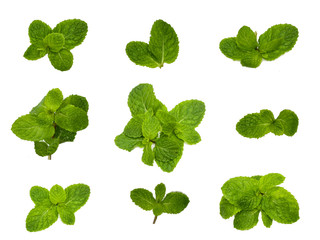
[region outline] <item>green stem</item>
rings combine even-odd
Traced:
[[[51,155],[48,155],[48,160],[51,160]]]
[[[156,223],[157,217],[156,215],[153,222],[154,225]]]

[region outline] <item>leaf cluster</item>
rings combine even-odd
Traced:
[[[298,36],[298,30],[295,26],[288,24],[279,24],[271,27],[259,37],[257,41],[257,34],[248,27],[244,26],[239,30],[237,36],[223,39],[220,43],[220,50],[225,56],[234,60],[240,60],[242,65],[242,66],[254,68],[258,67],[261,63],[263,59],[271,61],[276,59],[293,48],[297,40]]]
[[[261,113],[256,113],[248,114],[241,119],[239,121],[236,126],[236,129],[240,135],[250,138],[260,138],[267,134],[271,132],[278,136],[285,134],[285,135],[289,136],[293,136],[297,131],[299,120],[297,116],[293,111],[289,110],[284,110],[280,112],[279,116],[275,119],[273,113],[269,110],[264,109],[259,112]]]
[[[179,41],[176,33],[172,27],[167,23],[162,20],[158,20],[154,22],[151,30],[151,34],[149,44],[144,42],[136,41],[129,42],[126,47],[126,52],[130,60],[136,64],[142,66],[146,66],[150,68],[163,67],[164,63],[173,63],[176,59],[178,55],[179,49]]]
[[[26,229],[31,232],[41,231],[49,227],[56,222],[59,215],[62,222],[68,225],[74,225],[75,221],[75,217],[74,213],[82,207],[86,203],[88,199],[90,194],[90,189],[88,185],[82,184],[75,184],[71,185],[65,189],[58,185],[54,185],[49,191],[45,188],[38,186],[33,186],[30,191],[30,196],[32,200],[35,204],[35,206],[29,213],[26,219]]]
[[[32,141],[34,142],[35,152],[40,156],[48,156],[51,160],[51,155],[56,152],[59,144],[66,142],[73,142],[78,131],[85,129],[88,125],[88,118],[87,114],[89,106],[86,98],[78,95],[71,95],[64,99],[61,91],[57,88],[56,88],[49,91],[47,95],[43,98],[37,106],[33,108],[29,113],[18,118],[12,125],[11,131],[18,137],[24,140]]]
[[[142,188],[135,189],[131,191],[130,196],[133,202],[138,206],[144,210],[148,211],[152,210],[155,217],[153,224],[155,223],[158,216],[159,216],[163,213],[173,214],[177,214],[183,211],[187,206],[189,202],[189,198],[184,194],[180,192],[171,192],[166,195],[166,188],[164,184],[160,182],[155,188],[155,198],[150,191]]]
[[[61,71],[67,71],[72,67],[73,63],[73,56],[70,50],[77,46],[81,44],[85,38],[88,30],[88,26],[84,21],[77,19],[70,19],[61,22],[53,29],[45,23],[39,20],[35,20],[30,24],[28,34],[29,32],[30,42],[31,44],[25,52],[24,57],[29,60],[36,60],[41,58],[48,54],[49,59],[54,68]]]
[[[225,220],[235,215],[234,220],[234,228],[241,230],[248,230],[257,225],[260,211],[263,223],[269,229],[274,221],[285,224],[290,224],[296,222],[299,218],[299,206],[297,201],[293,195],[285,189],[276,185],[278,185],[284,182],[285,177],[277,173],[271,173],[264,176],[242,177],[238,177],[232,178],[225,183],[222,187],[223,196],[220,202],[220,214]]]
[[[155,96],[152,85],[148,84],[140,84],[133,89],[129,94],[128,103],[132,117],[125,127],[123,132],[115,138],[115,144],[120,148],[131,152],[135,147],[139,147],[143,148],[142,162],[149,166],[153,165],[154,160],[161,169],[166,172],[173,171],[182,155],[184,142],[190,144],[195,144],[201,141],[201,137],[195,129],[201,122],[205,112],[205,104],[198,100],[190,100],[184,101],[175,106],[171,111],[168,111],[165,105],[158,100]]]

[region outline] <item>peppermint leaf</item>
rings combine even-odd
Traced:
[[[48,56],[51,63],[55,69],[62,71],[66,71],[70,69],[72,67],[73,63],[73,56],[71,52],[70,51],[66,49],[63,49],[58,52],[49,52]]]
[[[245,54],[241,60],[241,65],[247,67],[253,68],[257,68],[261,64],[262,60],[261,54],[257,51],[246,52]]]
[[[260,191],[264,193],[264,192],[268,191],[268,189],[272,188],[284,182],[285,178],[283,175],[276,173],[271,173],[261,177],[261,179],[259,181],[259,187]]]
[[[66,206],[62,204],[63,205],[58,205],[57,210],[59,214],[61,221],[65,224],[70,225],[74,225],[75,221],[75,216],[73,212],[69,210]]]
[[[115,138],[115,145],[124,150],[126,150],[130,152],[136,147],[143,147],[143,146],[142,142],[144,138],[132,138],[128,137],[123,133],[119,135]]]
[[[52,203],[56,205],[56,204],[65,202],[67,196],[66,193],[62,187],[58,185],[54,185],[50,190],[50,195],[49,193],[50,200]]]
[[[176,128],[175,133],[177,136],[177,137],[181,139],[188,144],[192,144],[191,145],[199,143],[201,141],[201,137],[198,132],[191,127],[184,125],[179,124]]]
[[[61,104],[60,108],[62,108],[70,104],[76,107],[80,108],[86,112],[88,112],[89,106],[88,102],[86,98],[78,95],[71,95],[66,98],[65,98]]]
[[[71,132],[62,128],[58,126],[56,126],[55,138],[58,139],[60,144],[66,142],[73,142],[75,138],[76,134],[76,132]]]
[[[49,206],[49,208],[52,204],[49,198],[49,191],[45,188],[43,188],[39,186],[33,186],[30,190],[30,195],[31,199],[35,204],[37,206]]]
[[[66,195],[67,196],[65,201],[64,203],[66,208],[73,213],[80,209],[86,203],[88,199],[90,194],[90,187],[84,184],[73,184],[75,185],[71,185],[65,189]]]
[[[37,60],[43,57],[47,54],[47,52],[46,48],[42,42],[37,42],[39,43],[35,43],[31,44],[25,52],[23,56],[28,60]]]
[[[164,208],[164,212],[171,214],[177,214],[181,212],[186,208],[189,203],[189,198],[184,194],[180,192],[171,192],[166,195],[162,202]]]
[[[225,56],[234,60],[240,60],[244,57],[245,53],[245,51],[239,48],[239,47],[237,44],[237,39],[234,37],[230,37],[232,38],[226,38],[221,41],[219,47],[221,51]]]
[[[146,164],[147,165],[152,166],[154,161],[155,157],[154,153],[151,147],[152,146],[152,142],[149,142],[144,146],[142,158],[142,162]]]
[[[124,130],[124,134],[129,137],[134,138],[138,138],[143,136],[142,130],[142,126],[145,116],[141,114],[142,115],[138,115],[130,119],[130,120],[126,126]]]
[[[57,221],[58,217],[57,207],[53,205],[49,206],[51,207],[41,205],[36,207],[30,211],[26,219],[26,229],[30,232],[34,232],[43,230],[49,227],[54,223]]]
[[[221,214],[222,218],[227,219],[233,216],[241,210],[242,209],[240,209],[232,204],[223,196],[221,199],[220,204],[220,216]]]
[[[144,210],[148,210],[146,211],[152,210],[156,202],[151,192],[145,189],[139,188],[131,191],[130,196],[133,202],[138,206]]]
[[[159,183],[161,184],[158,184],[155,188],[156,201],[159,202],[161,202],[163,199],[166,193],[166,188],[164,184],[163,183]]]
[[[63,35],[59,33],[49,33],[51,34],[47,35],[43,41],[48,47],[49,47],[50,51],[54,52],[58,52],[63,48],[65,44],[65,40],[64,35]]]
[[[243,26],[242,29],[241,27],[236,38],[236,42],[238,47],[244,50],[248,50],[250,51],[256,49],[258,46],[257,38],[255,33],[248,27],[247,26]]]
[[[56,88],[51,90],[50,90],[44,99],[44,104],[50,111],[55,112],[60,106],[63,100],[63,95],[60,89]]]
[[[53,154],[57,151],[59,144],[60,143],[58,138],[53,138],[50,144],[45,142],[34,142],[34,146],[36,154],[43,157],[45,156],[49,156]]]
[[[155,58],[149,49],[149,45],[147,43],[143,42],[135,41],[131,41],[133,42],[129,42],[126,46],[126,53],[130,60],[136,64],[141,66],[145,66],[151,68],[161,67],[160,66],[160,65]]]
[[[159,121],[156,117],[151,115],[152,113],[150,114],[146,114],[146,116],[142,124],[142,132],[144,137],[150,140],[151,140],[155,139],[158,135],[159,131],[161,130],[161,126]]]
[[[45,23],[39,20],[34,20],[30,25],[28,30],[29,38],[30,36],[30,41],[33,45],[34,44],[41,42],[46,36],[52,32],[52,29]]]
[[[234,222],[234,227],[239,230],[248,230],[252,228],[257,225],[258,221],[259,213],[260,211],[256,209],[252,210],[243,210],[239,212],[235,215]]]
[[[55,118],[56,124],[61,127],[71,132],[76,132],[85,129],[88,125],[88,117],[86,112],[79,108],[72,105],[68,105],[58,111],[57,112]]]
[[[262,210],[261,212],[262,216],[262,220],[265,227],[270,228],[272,224],[273,220]]]
[[[293,136],[297,131],[299,120],[297,116],[293,111],[289,110],[282,110],[277,118],[277,121],[280,121],[283,127],[283,131],[285,135],[289,136]]]

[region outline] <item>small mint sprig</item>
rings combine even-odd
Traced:
[[[88,185],[82,184],[75,184],[71,185],[65,189],[58,185],[54,185],[49,191],[45,188],[38,186],[33,186],[30,191],[30,196],[32,200],[35,204],[35,206],[29,213],[26,219],[26,229],[30,232],[34,232],[43,230],[49,227],[56,222],[59,215],[62,222],[68,225],[74,225],[75,221],[75,217],[74,213],[82,207],[86,203],[88,199],[90,194],[90,189]]]
[[[191,144],[196,144],[200,142],[201,138],[199,134],[195,129],[201,122],[205,113],[205,105],[202,101],[196,100],[187,100],[182,102],[177,105],[170,111],[167,110],[166,106],[157,99],[154,93],[152,85],[148,84],[141,84],[132,89],[129,95],[128,102],[132,117],[125,127],[122,133],[115,138],[115,143],[119,148],[130,152],[137,147],[143,148],[142,162],[151,167],[155,161],[160,168],[166,172],[172,172],[178,163],[182,155],[184,143]]]
[[[173,214],[177,214],[181,212],[186,208],[189,203],[189,198],[184,193],[178,192],[171,192],[166,195],[166,188],[164,184],[160,182],[155,188],[155,199],[151,192],[145,189],[141,188],[135,189],[131,191],[130,196],[133,202],[138,206],[144,210],[148,211],[152,210],[155,217],[154,218],[153,224],[155,224],[158,216],[159,216],[163,213]]]
[[[297,131],[299,120],[297,116],[293,111],[289,110],[284,110],[280,112],[279,116],[275,119],[273,113],[269,110],[264,109],[259,112],[261,113],[256,113],[248,114],[241,119],[236,125],[236,129],[240,135],[249,138],[260,138],[267,134],[271,132],[278,136],[285,134],[285,135],[289,136],[293,136]]]
[[[280,223],[287,224],[291,224],[299,220],[299,206],[297,201],[291,193],[282,187],[276,186],[284,182],[285,177],[277,173],[271,173],[264,176],[242,177],[238,177],[232,178],[225,183],[222,187],[223,196],[220,202],[220,214],[222,218],[227,219],[234,216],[234,228],[241,230],[248,230],[256,226],[259,220],[259,214],[261,213],[263,223],[267,228],[271,227],[273,220]]]
[[[271,27],[264,33],[260,36],[257,42],[257,33],[253,32],[249,27],[243,26],[239,31],[236,37],[232,37],[223,39],[220,43],[220,50],[225,56],[234,60],[240,60],[242,66],[254,68],[258,67],[261,63],[263,58],[264,60],[271,61],[276,59],[293,48],[297,40],[299,35],[298,30],[295,26],[288,24],[279,24]]]
[[[81,44],[85,38],[88,30],[88,26],[84,21],[77,19],[71,19],[60,22],[53,30],[45,23],[39,20],[35,20],[30,24],[28,32],[29,34],[31,44],[24,54],[24,57],[29,60],[36,60],[41,58],[48,54],[49,59],[53,67],[58,70],[63,71],[67,71],[72,67],[73,63],[73,56],[70,50],[77,46]]]
[[[78,95],[71,95],[64,99],[61,90],[56,88],[49,91],[47,95],[42,99],[40,103],[27,114],[20,117],[13,123],[11,129],[14,134],[21,139],[34,142],[35,152],[40,156],[48,156],[49,161],[51,159],[51,155],[58,149],[59,144],[66,142],[73,142],[78,131],[85,129],[88,125],[88,118],[87,114],[89,106],[86,98]]]
[[[150,68],[155,68],[157,67],[162,68],[165,63],[169,64],[174,62],[178,56],[179,48],[179,41],[176,33],[172,27],[167,23],[162,20],[158,20],[154,22],[151,30],[151,34],[149,44],[144,42],[136,41],[129,42],[126,47],[126,53],[130,60],[136,64],[142,66],[146,66]]]

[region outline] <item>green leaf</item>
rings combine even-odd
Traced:
[[[59,144],[60,143],[59,138],[53,138],[49,145],[47,142],[37,142],[39,141],[34,142],[34,146],[36,154],[43,157],[44,156],[48,156],[54,154],[58,148]]]
[[[77,95],[71,95],[69,96],[63,100],[62,104],[61,104],[60,108],[62,108],[70,104],[76,107],[80,108],[86,112],[88,112],[89,106],[88,102],[85,97],[84,97]]]
[[[145,118],[142,124],[142,132],[144,137],[150,140],[151,140],[155,139],[158,135],[159,131],[161,131],[161,126],[159,121],[156,117],[151,115],[151,113],[149,114],[150,113],[146,114]]]
[[[136,147],[143,147],[143,146],[142,142],[144,138],[132,138],[128,137],[123,133],[116,137],[114,141],[115,141],[116,146],[117,146],[121,149],[126,150],[130,152]]]
[[[71,19],[60,22],[53,30],[53,32],[63,34],[65,39],[65,43],[64,47],[69,50],[70,50],[79,45],[82,43],[86,36],[88,29],[87,23],[81,20],[77,19]]]
[[[162,203],[156,203],[153,209],[153,214],[156,216],[160,216],[163,212],[164,214],[164,208]]]
[[[148,210],[146,211],[152,210],[156,202],[151,192],[145,189],[139,188],[131,191],[130,196],[133,202],[138,206],[144,210]]]
[[[183,147],[177,142],[173,140],[168,137],[161,137],[158,139],[156,139],[155,144],[154,150],[155,156],[155,160],[157,164],[163,171],[168,172],[172,172],[177,164],[182,155]]]
[[[157,202],[161,202],[163,199],[166,193],[166,188],[164,184],[162,183],[158,184],[155,188],[155,192],[156,200]]]
[[[67,196],[65,191],[62,187],[58,185],[54,185],[50,190],[50,196],[49,194],[50,200],[51,202],[56,205],[56,204],[65,202]]]
[[[124,134],[127,136],[133,138],[138,138],[143,136],[142,129],[142,124],[144,120],[145,116],[141,114],[142,115],[138,115],[130,119],[130,120],[126,126],[125,125]]]
[[[49,191],[45,188],[43,188],[39,186],[33,186],[30,190],[30,196],[32,200],[35,204],[37,206],[49,206],[49,208],[52,204],[49,198]]]
[[[68,210],[74,213],[75,212],[81,208],[86,203],[88,199],[90,194],[90,187],[84,184],[75,184],[69,186],[65,189],[66,195],[67,197],[65,201],[65,205]]]
[[[196,127],[200,124],[204,116],[205,112],[205,105],[202,101],[196,100],[187,100],[180,103],[173,108],[169,113],[171,115],[175,118],[178,123],[195,128]]]
[[[201,141],[201,137],[197,131],[192,127],[186,126],[187,125],[178,124],[178,125],[176,128],[175,133],[177,136],[177,137],[181,139],[188,144],[196,144],[200,142]]]
[[[87,113],[83,110],[79,108],[72,105],[68,105],[58,111],[57,112],[55,118],[56,124],[62,128],[63,128],[71,132],[76,132],[85,129],[88,125],[88,118]]]
[[[297,201],[291,193],[281,187],[275,187],[268,190],[267,194],[263,196],[262,204],[262,208],[269,217],[274,220],[280,223],[289,224],[296,222],[299,218],[299,206]]]
[[[259,181],[260,180],[262,176],[260,175],[256,175],[251,177],[252,178]]]
[[[45,23],[39,20],[34,20],[30,25],[28,31],[29,36],[30,38],[30,42],[33,44],[40,42],[49,34],[52,32],[52,29]]]
[[[154,22],[154,23],[151,30],[151,35],[149,43],[149,48],[152,53],[157,61],[159,64],[160,62],[160,67],[162,67],[164,63],[172,63],[177,59],[179,50],[179,41],[177,35],[172,27],[167,23],[162,20],[158,20]]]
[[[259,213],[260,211],[256,209],[252,210],[243,210],[236,214],[234,220],[234,227],[239,230],[248,230],[252,228],[257,225],[258,221]]]
[[[38,117],[33,115],[28,114],[18,118],[13,124],[11,129],[14,134],[18,137],[24,140],[33,141],[39,141],[53,136],[55,132],[55,130],[53,126],[50,122],[44,120]]]
[[[255,33],[248,27],[247,26],[243,26],[238,32],[238,34],[236,38],[236,42],[239,48],[244,50],[248,50],[250,51],[256,49],[258,46],[257,38]]]
[[[47,35],[43,41],[48,47],[49,47],[50,51],[54,52],[58,52],[63,48],[65,44],[65,40],[63,35],[59,33],[49,33],[51,34]]]
[[[270,131],[275,134],[275,135],[280,136],[284,134],[284,127],[281,121],[279,120],[274,120],[273,124],[270,127]]]
[[[144,146],[142,158],[142,162],[146,164],[147,165],[152,166],[154,161],[155,157],[154,153],[151,147],[152,146],[152,142],[149,142]]]
[[[255,179],[248,177],[234,177],[236,178],[232,178],[226,182],[225,183],[221,188],[224,196],[230,203],[244,210],[250,210],[258,207],[261,201],[261,195],[259,194],[258,181]]]
[[[252,51],[250,52],[246,52],[242,59],[241,60],[241,65],[247,67],[253,68],[257,68],[261,64],[262,60],[262,58],[261,54],[257,51]]]
[[[41,206],[37,206],[30,211],[26,219],[26,229],[30,232],[34,232],[43,230],[49,227],[54,223],[57,221],[58,217],[57,207],[53,205],[49,207],[47,206],[39,205]]]
[[[152,53],[150,52],[148,44],[144,42],[134,41],[130,42],[126,45],[126,53],[130,60],[136,64],[141,66],[145,66],[151,68],[153,68],[160,67],[160,63],[156,61],[156,60]]]
[[[261,179],[259,181],[259,188],[262,193],[265,193],[269,189],[274,187],[284,182],[285,178],[283,175],[276,173],[271,173],[261,177]]]
[[[181,212],[186,208],[189,203],[189,198],[184,194],[180,192],[171,192],[166,195],[167,196],[163,199],[162,203],[164,210],[164,212],[171,214],[177,214]]]
[[[28,60],[35,60],[39,59],[43,57],[47,54],[47,51],[43,43],[41,42],[37,43],[35,43],[31,44],[25,52],[23,56]]]
[[[47,108],[53,112],[54,112],[58,109],[61,104],[63,100],[63,95],[60,89],[56,88],[51,90],[50,90],[46,96],[45,96],[44,100],[44,104]]]
[[[293,136],[297,131],[299,120],[297,116],[293,111],[289,110],[282,110],[276,120],[281,122],[281,123],[283,126],[284,130],[284,134],[288,136]]]
[[[264,59],[269,60],[273,60],[279,57],[293,48],[297,40],[299,34],[297,28],[289,24],[279,24],[271,27],[264,33],[259,37],[260,49],[261,52],[266,52],[262,55]]]
[[[223,196],[221,199],[220,204],[220,215],[223,217],[221,218],[227,219],[233,216],[241,210],[237,207],[233,205]]]
[[[59,204],[57,208],[57,210],[59,214],[60,218],[62,222],[68,225],[74,225],[75,221],[75,217],[74,213],[67,208],[64,204]]]
[[[64,129],[58,126],[56,126],[55,138],[58,139],[59,139],[59,143],[69,142],[73,142],[75,138],[76,134],[75,132],[71,132]]]
[[[72,67],[73,63],[73,56],[71,52],[70,51],[66,49],[63,49],[58,52],[49,52],[48,56],[51,63],[55,69],[62,71],[66,71],[70,69]]]
[[[230,37],[232,38],[226,38],[221,41],[219,47],[221,51],[225,56],[234,60],[241,60],[243,57],[245,53],[246,52],[242,50],[238,47],[237,42],[235,37]]]
[[[262,220],[265,227],[270,228],[273,222],[273,221],[263,210],[261,211],[262,215]]]

